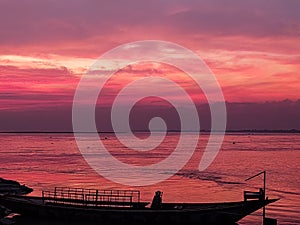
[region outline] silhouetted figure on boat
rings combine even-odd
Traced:
[[[151,208],[154,209],[159,209],[161,208],[162,198],[162,194],[164,194],[160,191],[156,191],[152,201]]]

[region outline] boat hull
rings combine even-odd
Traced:
[[[225,203],[190,204],[170,203],[163,204],[161,209],[155,209],[146,208],[140,209],[104,207],[106,208],[94,207],[70,206],[66,205],[54,204],[48,205],[43,203],[40,197],[14,196],[2,196],[0,199],[0,203],[15,212],[21,214],[23,218],[43,218],[49,220],[80,221],[78,220],[96,222],[103,224],[192,224],[200,224],[205,225],[220,224],[233,224],[249,214],[270,203],[277,200],[267,200],[261,201],[257,200],[237,202]]]

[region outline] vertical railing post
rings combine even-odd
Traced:
[[[266,199],[266,171],[263,171],[264,179],[264,187],[263,185],[264,191],[263,196],[264,202]],[[266,212],[265,205],[263,207],[263,224],[265,224],[265,216]]]
[[[54,193],[54,201],[56,204],[56,188],[55,186]]]
[[[99,205],[98,204],[98,190],[96,190],[96,197],[95,206]]]

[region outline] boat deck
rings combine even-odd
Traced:
[[[140,191],[132,190],[107,190],[87,189],[77,188],[61,187],[57,187],[52,191],[42,191],[42,203],[50,205],[66,205],[90,207],[113,207],[136,208],[143,208],[150,203],[148,202],[140,202]]]

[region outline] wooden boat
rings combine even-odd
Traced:
[[[150,206],[150,202],[144,202],[140,200],[140,192],[131,190],[102,190],[71,188],[61,188],[57,187],[52,191],[42,191],[42,197],[18,196],[8,195],[0,197],[0,204],[5,206],[27,218],[38,217],[47,219],[56,219],[68,221],[69,220],[98,222],[102,224],[199,224],[205,225],[218,224],[233,224],[255,211],[270,203],[274,202],[278,199],[266,199],[257,194],[258,198],[256,199],[251,195],[251,201],[245,198],[244,201],[217,203],[162,203],[161,200],[162,193],[157,191]],[[246,197],[250,197],[249,193],[245,193]]]

